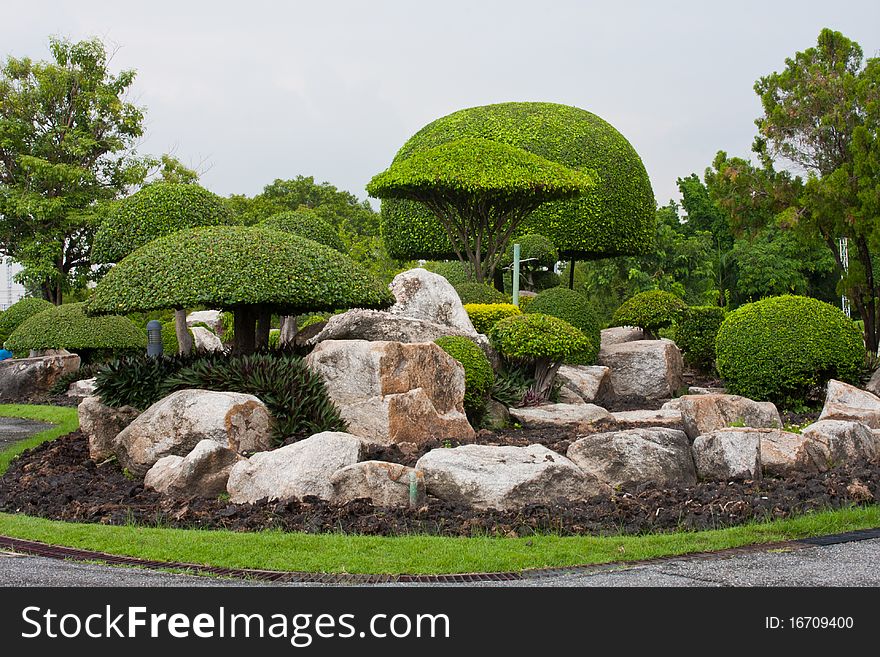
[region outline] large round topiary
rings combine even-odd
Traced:
[[[0,347],[5,341],[15,330],[18,326],[30,317],[44,311],[55,307],[51,303],[43,299],[26,297],[11,305],[0,317]]]
[[[715,340],[725,316],[725,310],[717,306],[696,306],[685,308],[679,311],[675,324],[675,342],[680,349],[686,362],[704,371],[710,372],[714,369],[715,357]]]
[[[145,187],[119,202],[95,235],[92,253],[93,262],[113,263],[118,262],[133,251],[153,240],[180,230],[201,226],[224,225],[234,223],[233,213],[224,199],[195,184],[155,183]]]
[[[598,354],[601,338],[601,329],[594,309],[588,299],[578,292],[560,287],[555,287],[538,293],[529,303],[525,312],[530,314],[535,313],[549,315],[564,320],[581,331],[591,342],[591,347],[584,355],[585,364],[593,364]]]
[[[547,203],[535,210],[519,229],[520,234],[539,233],[551,239],[563,257],[580,259],[644,253],[653,248],[655,201],[649,179],[641,159],[626,139],[608,123],[591,113],[578,108],[550,103],[523,102],[490,105],[461,110],[430,123],[408,140],[396,155],[394,162],[403,161],[415,154],[461,138],[483,138],[518,147],[552,161],[590,173],[596,183],[589,192],[572,200]],[[393,256],[403,258],[453,258],[455,253],[442,227],[424,207],[413,201],[387,200],[382,203],[382,229],[386,245]]]
[[[445,336],[438,339],[434,342],[464,367],[465,375],[465,389],[464,406],[469,418],[478,424],[484,412],[494,380],[494,372],[488,359],[482,350],[473,342],[467,338],[459,336]]]
[[[630,326],[642,328],[650,334],[655,335],[659,329],[670,326],[675,320],[678,312],[687,306],[680,298],[669,292],[661,290],[651,290],[634,295],[617,309],[613,315],[611,323],[615,326]]]
[[[345,245],[334,228],[316,212],[306,207],[301,207],[296,210],[283,212],[272,215],[260,223],[261,226],[272,229],[279,230],[310,239],[342,253],[346,252]]]
[[[482,283],[469,282],[454,286],[463,304],[497,304],[510,302],[510,297],[504,293],[497,290],[490,285]]]
[[[87,356],[96,352],[126,352],[146,349],[146,333],[127,317],[118,316],[88,317],[84,311],[84,304],[77,303],[56,306],[30,317],[19,326],[6,341],[7,347],[16,353],[26,353],[30,350],[65,349],[79,353],[86,361],[91,359]]]
[[[729,313],[721,325],[716,338],[716,361],[718,370],[729,391],[755,399],[772,401],[786,405],[800,405],[811,388],[821,385],[831,378],[852,382],[856,381],[865,356],[862,334],[856,325],[839,308],[812,298],[790,295],[770,298],[745,305]]]

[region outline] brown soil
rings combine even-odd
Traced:
[[[0,510],[58,519],[110,524],[135,523],[173,527],[220,528],[251,531],[272,528],[313,533],[336,532],[382,535],[421,533],[456,536],[520,536],[550,532],[564,535],[712,529],[757,520],[782,518],[812,510],[835,508],[873,502],[880,493],[880,466],[866,464],[837,469],[821,474],[802,474],[788,479],[736,482],[706,482],[693,487],[669,490],[646,486],[577,504],[550,501],[514,512],[478,511],[432,499],[419,510],[380,508],[363,499],[337,508],[316,498],[278,502],[235,505],[221,499],[163,500],[157,493],[143,489],[142,482],[128,478],[114,461],[98,465],[89,459],[86,440],[79,431],[25,452],[0,480]],[[570,439],[539,431],[493,433],[481,432],[478,442],[513,444],[541,443],[562,452]],[[395,456],[394,449],[370,456],[386,458]],[[402,459],[412,463],[414,454]]]

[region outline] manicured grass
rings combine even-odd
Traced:
[[[319,535],[270,531],[249,533],[211,530],[186,530],[151,527],[115,526],[62,522],[0,512],[0,534],[53,544],[160,561],[177,561],[221,567],[342,573],[430,574],[503,571],[629,561],[700,552],[835,533],[880,526],[880,506],[875,506],[809,514],[791,519],[709,531],[627,536],[591,537],[534,536],[526,538],[454,538],[418,535],[392,538],[335,534]],[[0,414],[56,422],[60,425],[25,442],[30,446],[76,429],[76,409],[29,406],[0,406]],[[12,453],[25,449],[18,444],[0,455],[0,472],[4,471]]]
[[[58,425],[0,451],[0,476],[6,471],[12,459],[25,450],[76,430],[79,425],[77,410],[75,407],[64,407],[33,405],[0,405],[0,417],[14,417],[42,421]]]

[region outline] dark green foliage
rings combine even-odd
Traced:
[[[457,285],[455,288],[463,304],[505,304],[510,303],[510,297],[502,292],[487,284],[471,282]]]
[[[145,355],[121,358],[108,363],[96,373],[96,393],[106,405],[113,407],[131,406],[140,410],[144,410],[167,395],[166,381],[173,374],[192,363],[195,357],[191,355],[181,356],[174,354],[166,354],[160,357],[152,358]]]
[[[491,397],[508,407],[516,407],[521,406],[529,390],[533,387],[535,382],[534,378],[530,373],[530,368],[508,363],[506,367],[496,374],[491,393]]]
[[[489,331],[499,320],[512,316],[521,314],[520,308],[511,304],[503,303],[477,304],[476,303],[470,303],[463,306],[475,328],[479,333],[488,334]]]
[[[277,213],[262,221],[260,225],[264,227],[289,233],[315,241],[342,253],[346,253],[346,248],[336,230],[315,211],[305,207],[301,207],[296,210]]]
[[[715,360],[715,340],[725,316],[725,309],[715,306],[693,306],[680,310],[675,323],[675,341],[678,347],[682,350],[684,359],[689,364],[707,372],[713,372]]]
[[[473,274],[467,265],[458,260],[451,260],[449,261],[430,261],[425,263],[424,267],[428,270],[443,276],[453,287],[457,287],[462,284],[474,282]]]
[[[5,311],[0,316],[0,347],[13,332],[17,327],[30,317],[46,310],[53,308],[53,304],[43,299],[26,297],[13,304]]]
[[[106,364],[102,362],[100,363],[91,363],[83,364],[76,370],[63,375],[56,380],[49,390],[49,393],[53,395],[65,395],[71,384],[78,381],[93,378]]]
[[[559,259],[558,251],[550,239],[540,234],[528,234],[512,238],[500,262],[502,266],[507,267],[513,265],[514,255],[514,244],[520,244],[520,260],[523,268],[527,266],[531,268],[546,267],[552,268]]]
[[[613,315],[612,322],[613,326],[632,326],[642,328],[650,334],[655,334],[658,330],[669,326],[675,321],[677,313],[685,307],[685,303],[678,297],[670,292],[659,290],[653,290],[637,294],[620,306]]]
[[[347,427],[338,410],[328,396],[322,378],[309,369],[301,358],[290,354],[271,353],[228,357],[223,355],[202,357],[169,377],[165,383],[167,391],[190,388],[237,392],[251,394],[262,400],[274,418],[273,435],[276,444],[280,445],[290,438],[301,439],[323,431],[345,431]]]
[[[221,226],[185,230],[156,240],[137,250],[112,269],[96,288],[89,305],[89,312],[100,313],[143,311],[173,307],[207,306],[228,309],[241,305],[261,306],[284,315],[349,307],[382,308],[392,304],[394,298],[379,282],[360,270],[349,258],[323,245],[291,234],[259,227]]]
[[[161,326],[161,333],[163,349],[163,354],[168,355],[173,355],[178,354],[180,349],[174,322],[163,322]],[[192,335],[192,331],[188,329],[191,336]]]
[[[59,349],[67,349],[78,353],[87,361],[89,352],[101,351],[118,352],[146,349],[146,334],[128,318],[120,316],[89,317],[84,312],[84,304],[77,303],[52,307],[25,320],[6,341],[7,347],[15,353],[24,353],[30,350]]]
[[[716,338],[717,368],[727,387],[731,392],[760,400],[767,400],[786,405],[801,405],[811,388],[822,385],[831,378],[852,382],[857,381],[865,353],[862,337],[856,325],[837,308],[812,298],[780,295],[745,305],[729,313],[723,322]]]
[[[96,262],[119,262],[133,251],[155,239],[188,228],[229,224],[233,222],[233,215],[228,205],[222,198],[195,184],[156,183],[146,186],[134,194],[119,202],[95,235],[93,257]]]
[[[465,389],[464,406],[471,423],[477,426],[485,411],[485,407],[494,382],[494,372],[488,359],[481,349],[477,345],[467,338],[458,336],[447,336],[436,339],[435,343],[461,364],[465,371]]]
[[[461,110],[431,123],[414,135],[396,154],[395,163],[444,143],[468,137],[490,139],[517,147],[572,168],[595,173],[595,186],[586,194],[572,200],[547,203],[538,208],[523,224],[521,231],[547,235],[565,257],[596,257],[645,252],[652,247],[655,203],[649,179],[640,158],[626,139],[609,124],[591,113],[578,108],[549,103],[504,103]],[[454,258],[454,251],[444,230],[429,212],[415,202],[389,200],[382,203],[383,234],[390,252],[395,257],[418,258]]]
[[[588,299],[580,293],[561,287],[556,287],[541,292],[528,303],[526,313],[538,313],[552,316],[564,320],[582,332],[591,341],[591,349],[585,353],[583,364],[593,364],[598,354],[601,336],[600,332],[601,328],[596,313]]]

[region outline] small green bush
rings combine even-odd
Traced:
[[[163,348],[163,354],[171,356],[179,354],[179,343],[176,332],[176,326],[174,321],[170,321],[161,323],[161,333]],[[189,328],[188,331],[192,337],[192,332]],[[196,348],[194,344],[192,348]]]
[[[463,304],[499,304],[510,303],[510,297],[494,288],[490,285],[472,282],[474,283],[466,283],[454,286]]]
[[[685,303],[678,297],[672,293],[661,290],[653,290],[637,294],[625,302],[615,311],[612,320],[613,326],[632,326],[641,328],[650,334],[656,335],[658,330],[669,326],[675,321],[677,313],[685,307]]]
[[[0,317],[0,347],[15,330],[22,323],[30,317],[44,311],[52,308],[53,304],[43,299],[26,297],[11,305]]]
[[[866,354],[861,333],[852,321],[838,308],[812,298],[785,295],[747,304],[729,313],[722,323],[716,338],[716,363],[720,375],[731,392],[760,400],[768,400],[784,405],[802,405],[808,392],[832,378],[855,383]]]
[[[488,334],[489,330],[499,321],[508,317],[521,314],[520,309],[516,306],[506,303],[491,303],[487,304],[475,303],[468,303],[463,306],[478,333]]]
[[[274,350],[280,348],[280,329],[271,329],[269,334],[269,338],[268,343],[269,348]]]
[[[528,308],[524,312],[531,314],[536,313],[548,315],[564,320],[579,330],[590,339],[592,347],[584,356],[585,364],[593,364],[598,354],[601,336],[600,326],[596,312],[589,300],[580,293],[563,287],[555,287],[541,292],[528,303]]]
[[[695,306],[682,309],[677,316],[674,337],[676,343],[683,353],[684,360],[691,365],[707,372],[714,370],[715,356],[715,339],[726,314],[723,308],[716,306]]]
[[[452,261],[429,261],[425,263],[424,268],[442,276],[454,287],[467,283],[473,283],[473,275],[467,265],[458,260]]]
[[[491,392],[491,397],[507,407],[516,407],[521,406],[529,390],[533,388],[535,383],[532,370],[535,369],[508,363],[506,367],[497,373]]]
[[[312,240],[329,247],[341,253],[346,253],[345,245],[337,232],[330,224],[314,211],[304,206],[302,206],[296,210],[283,212],[272,215],[259,224],[264,227],[289,233]]]
[[[447,336],[436,339],[435,343],[461,364],[465,371],[465,389],[464,406],[467,414],[472,424],[478,425],[485,411],[485,407],[494,382],[494,372],[488,359],[481,349],[477,345],[467,338],[458,336]]]

